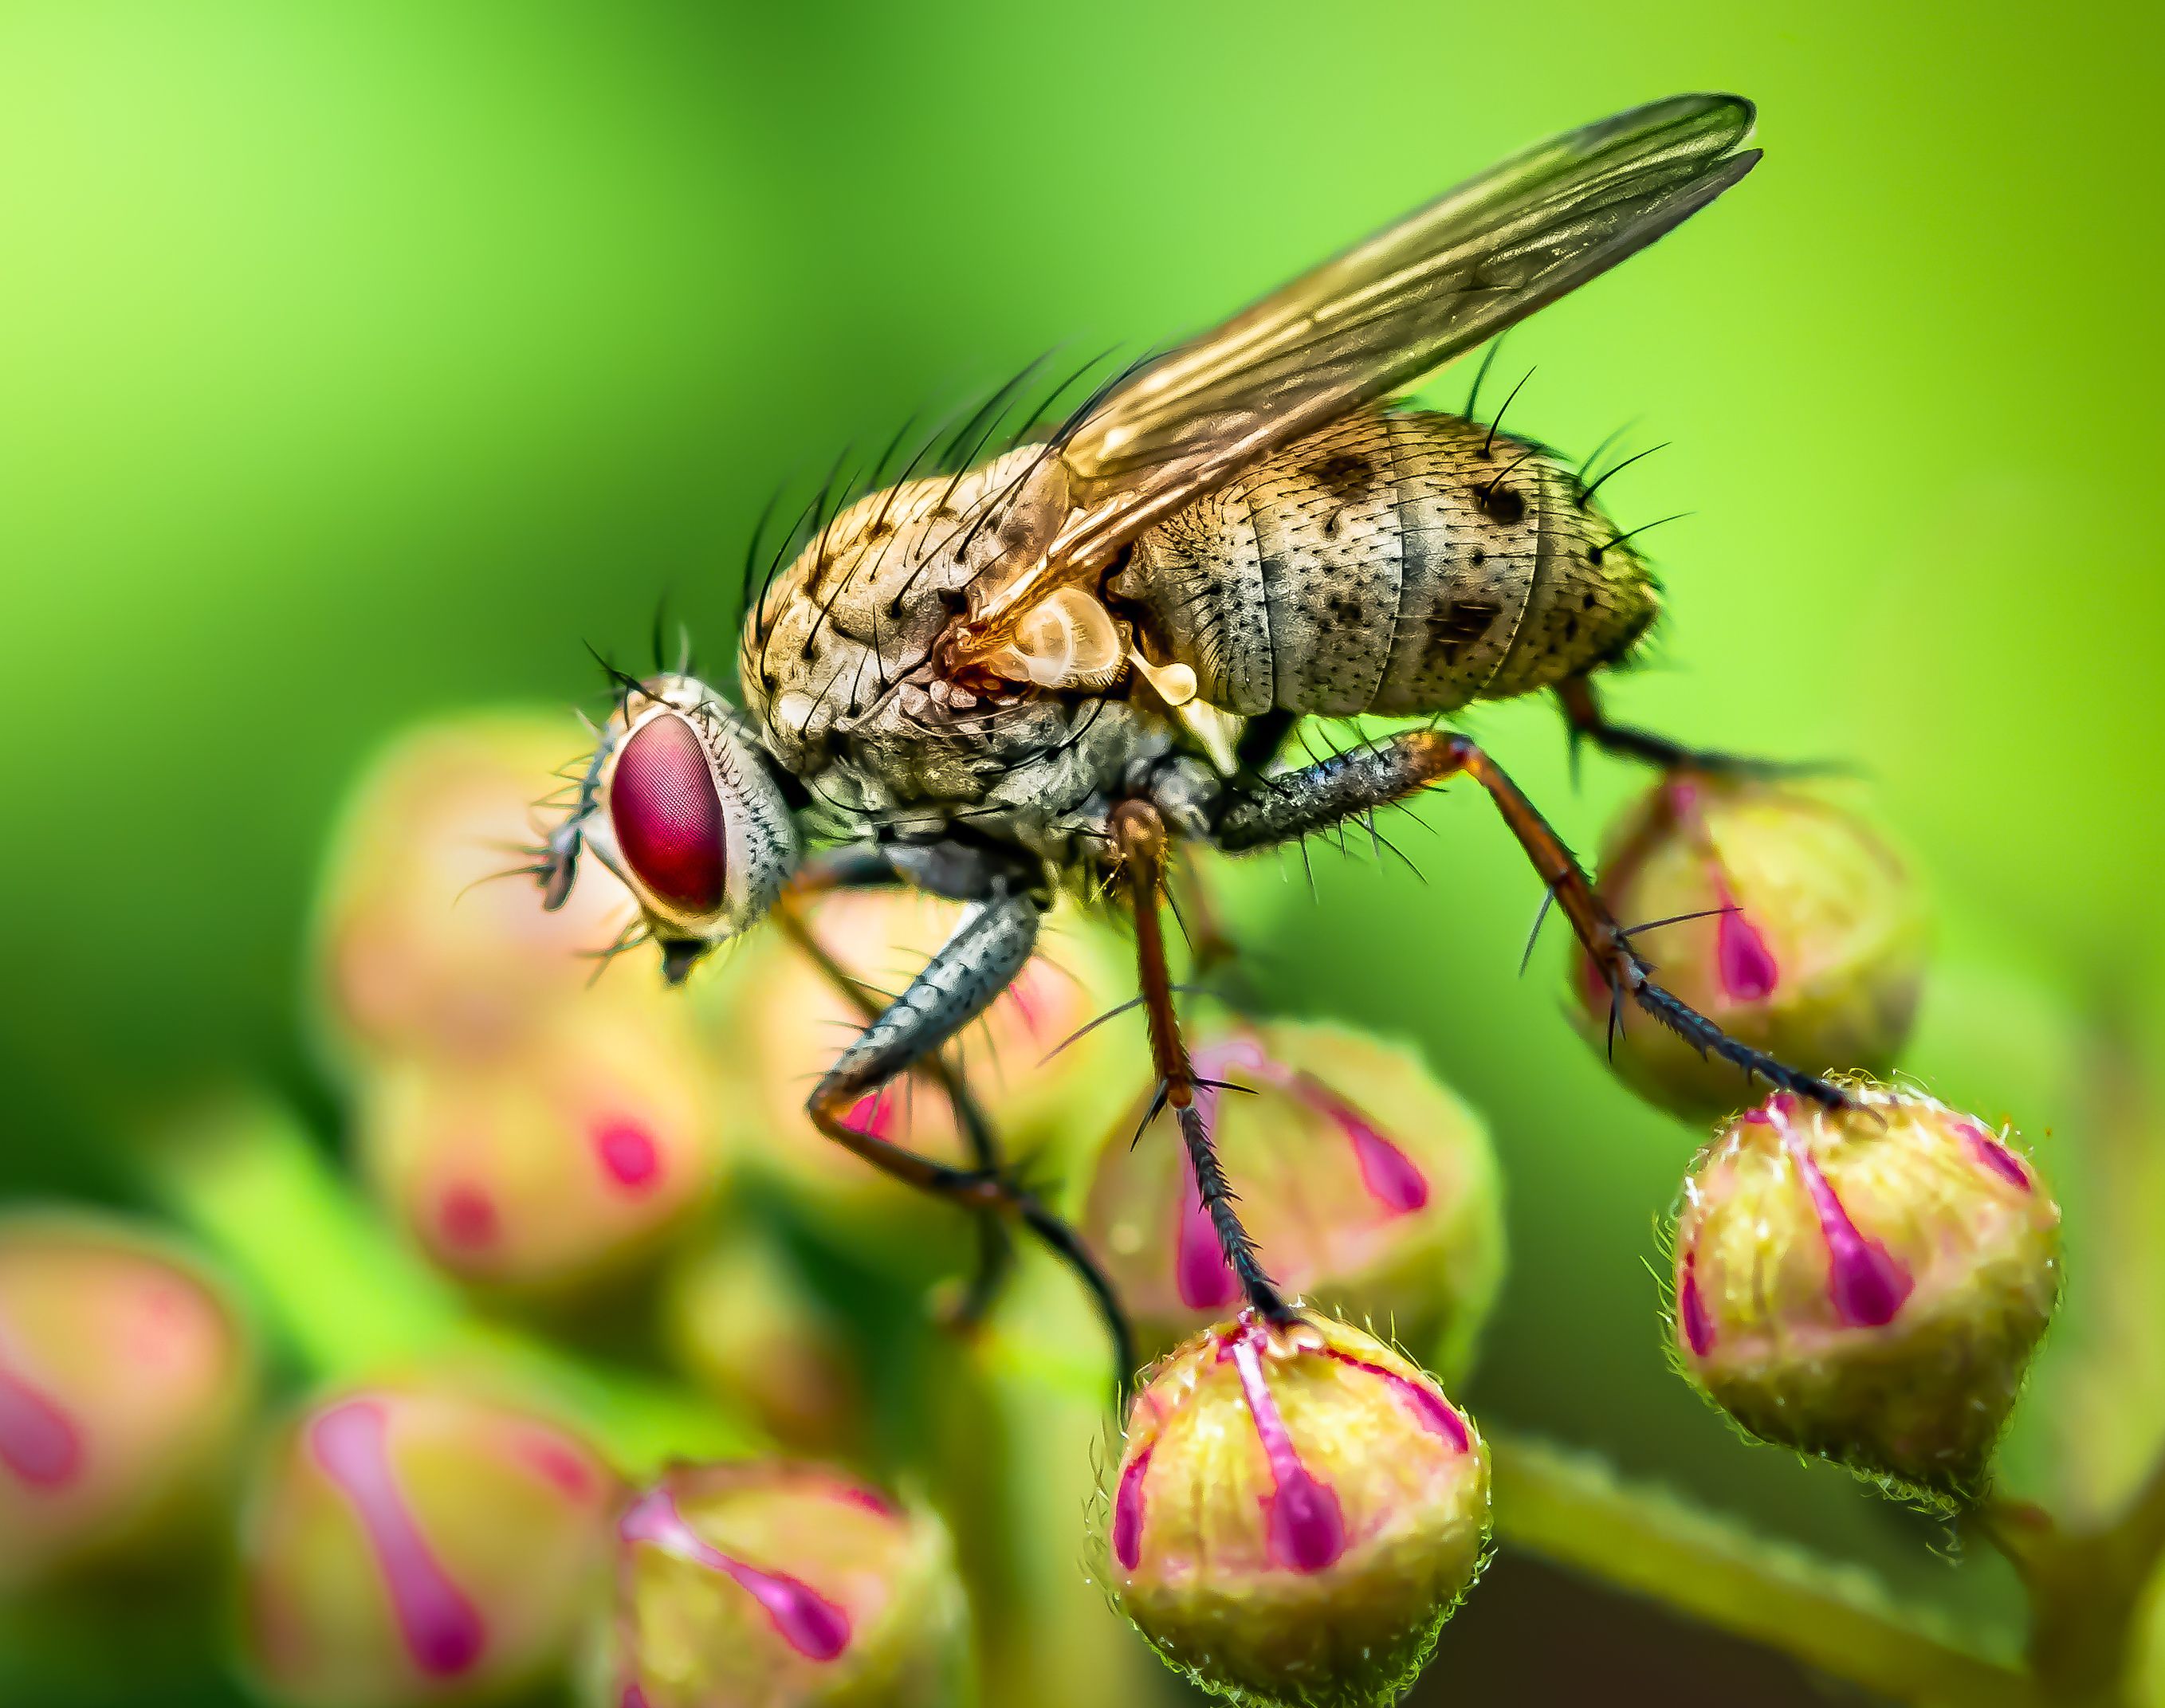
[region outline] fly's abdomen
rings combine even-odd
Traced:
[[[1657,606],[1651,578],[1627,546],[1602,547],[1617,530],[1583,498],[1578,478],[1540,448],[1455,417],[1423,412],[1362,412],[1297,444],[1140,539],[1109,591],[1138,607],[1141,628],[1165,659],[1193,669],[1201,697],[1243,716],[1277,709],[1333,715],[1435,712],[1550,685],[1620,654],[1651,621]]]

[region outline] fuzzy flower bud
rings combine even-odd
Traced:
[[[196,1535],[216,1509],[255,1387],[252,1348],[236,1314],[218,1288],[191,1264],[120,1225],[70,1212],[16,1213],[0,1224],[0,1589],[20,1585],[72,1566],[145,1559]]]
[[[928,1247],[924,1231],[948,1212],[863,1164],[818,1133],[803,1110],[807,1092],[866,1022],[864,1011],[841,992],[778,930],[752,938],[709,991],[693,992],[706,1008],[715,1054],[736,1069],[751,1091],[740,1111],[747,1161],[776,1179],[795,1202],[865,1255],[916,1263]],[[1047,921],[1036,954],[954,1051],[975,1096],[1014,1159],[1026,1159],[1093,1132],[1108,1108],[1106,1063],[1120,1042],[1105,1028],[1059,1046],[1131,994],[1099,925],[1058,915]],[[810,910],[810,926],[825,950],[872,994],[902,991],[953,931],[963,907],[908,891],[836,893]],[[855,1126],[952,1164],[969,1162],[945,1094],[929,1076],[916,1074],[864,1097],[845,1118]]]
[[[1636,941],[1667,987],[1737,1038],[1809,1070],[1888,1071],[1910,1031],[1923,970],[1925,933],[1916,896],[1897,860],[1868,828],[1851,814],[1778,784],[1678,774],[1662,782],[1624,813],[1604,847],[1599,889],[1612,913],[1626,927],[1648,927]],[[1691,1118],[1726,1113],[1751,1095],[1736,1068],[1702,1055],[1669,1029],[1630,1013],[1610,1043],[1611,994],[1583,954],[1573,957],[1585,1032],[1609,1048],[1623,1078],[1648,1100]]]
[[[357,1104],[356,1143],[362,1165],[395,1219],[433,1262],[464,1281],[526,1297],[561,1296],[656,1258],[715,1187],[719,1159],[710,1081],[687,1036],[666,1016],[624,1015],[607,1005],[561,1017],[512,1053],[488,1061],[417,1058],[385,1064],[364,1081]]]
[[[1482,1561],[1488,1516],[1488,1467],[1478,1433],[1425,1372],[1368,1335],[1325,1317],[1276,1327],[1246,1315],[1194,1336],[1158,1366],[1132,1402],[1110,1498],[1108,1573],[1122,1609],[1167,1662],[1211,1691],[1247,1701],[1308,1705],[1387,1705],[1409,1686]]]
[[[1197,1104],[1215,1135],[1246,1222],[1283,1289],[1348,1315],[1388,1325],[1397,1340],[1427,1352],[1449,1376],[1462,1373],[1501,1278],[1504,1234],[1495,1161],[1481,1120],[1432,1075],[1414,1051],[1335,1026],[1242,1023],[1202,1035],[1191,1055],[1202,1085]],[[1135,1138],[1148,1095],[1115,1120],[1099,1151],[1083,1220],[1085,1238],[1103,1255],[1151,1350],[1163,1350],[1237,1305],[1241,1290],[1223,1256],[1169,1112]]]
[[[967,1695],[968,1614],[945,1531],[932,1519],[833,1470],[784,1462],[678,1467],[629,1504],[618,1521],[617,1608],[608,1708],[943,1708]]]
[[[277,1444],[263,1470],[245,1530],[246,1642],[250,1663],[266,1695],[302,1708],[400,1708],[398,1705],[483,1700],[538,1684],[569,1662],[586,1609],[605,1580],[608,1516],[618,1498],[617,1485],[598,1458],[575,1437],[541,1419],[450,1392],[375,1389],[341,1395],[313,1408]]]
[[[578,737],[561,718],[496,712],[428,725],[402,736],[384,750],[352,791],[324,864],[315,925],[319,1009],[335,1048],[346,1057],[416,1051],[435,1056],[488,1056],[522,1035],[535,1015],[582,996],[593,967],[588,954],[606,948],[637,915],[629,893],[598,860],[587,859],[562,911],[546,912],[532,880],[503,875],[524,864],[541,829],[563,814],[534,804],[557,786],[553,774],[577,753]]]
[[[1833,1459],[1934,1502],[1959,1499],[1974,1490],[2058,1295],[2058,1209],[2011,1137],[1923,1096],[1859,1085],[1857,1109],[1831,1112],[1782,1094],[1727,1124],[1698,1158],[1687,1180],[1675,1238],[1675,1342],[1685,1374],[1753,1435]]]

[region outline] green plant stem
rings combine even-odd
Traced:
[[[1878,1583],[1861,1569],[1831,1564],[1688,1506],[1662,1490],[1625,1483],[1599,1459],[1509,1433],[1491,1431],[1497,1533],[1506,1546],[1520,1548],[1717,1628],[1784,1652],[1809,1667],[1904,1704],[2041,1708],[2046,1699],[2023,1672],[1962,1644],[1931,1616],[1898,1607]]]
[[[708,1399],[645,1374],[575,1355],[529,1334],[476,1317],[450,1285],[420,1264],[357,1198],[291,1112],[260,1096],[236,1094],[205,1104],[166,1124],[140,1148],[145,1175],[161,1201],[210,1244],[252,1295],[266,1327],[318,1382],[336,1385],[449,1370],[460,1380],[524,1395],[582,1432],[627,1475],[644,1478],[672,1458],[736,1457],[761,1448],[759,1432]]]
[[[2159,1455],[2115,1518],[2089,1527],[2062,1526],[2041,1507],[2016,1500],[1991,1499],[1973,1513],[1971,1523],[2006,1557],[2023,1581],[2031,1607],[2031,1665],[2054,1702],[2073,1705],[2116,1700],[2137,1635],[2138,1621],[2165,1544],[2165,1454]]]

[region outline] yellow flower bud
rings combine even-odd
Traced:
[[[1478,1432],[1424,1371],[1370,1336],[1323,1316],[1274,1327],[1247,1315],[1197,1334],[1158,1366],[1133,1400],[1110,1493],[1107,1570],[1119,1606],[1166,1660],[1206,1689],[1244,1701],[1308,1705],[1387,1705],[1409,1686],[1482,1561],[1488,1518],[1488,1467]]]
[[[1959,1500],[1977,1490],[2031,1353],[2054,1309],[2059,1285],[2057,1207],[2010,1136],[1922,1096],[1858,1085],[1858,1108],[1832,1112],[1782,1094],[1725,1125],[1693,1164],[1676,1230],[1674,1334],[1685,1374],[1746,1430],[1764,1439],[1836,1460],[1931,1502]]]

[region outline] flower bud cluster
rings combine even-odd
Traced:
[[[503,875],[537,835],[536,784],[564,762],[567,744],[553,720],[481,715],[424,729],[395,743],[360,785],[328,864],[318,925],[319,1010],[355,1092],[357,1146],[365,1170],[398,1222],[430,1259],[464,1280],[518,1295],[560,1295],[650,1259],[713,1190],[719,1165],[714,1090],[685,1011],[648,969],[626,964],[593,978],[594,960],[637,916],[631,897],[599,863],[587,860],[562,912],[545,912],[532,885]]]
[[[1782,1093],[1727,1124],[1699,1157],[1686,1183],[1674,1240],[1674,1342],[1686,1375],[1752,1435],[1839,1461],[1930,1502],[1973,1494],[2058,1295],[2058,1209],[2011,1136],[1925,1096],[1858,1084],[1854,1108],[1830,1112]]]

